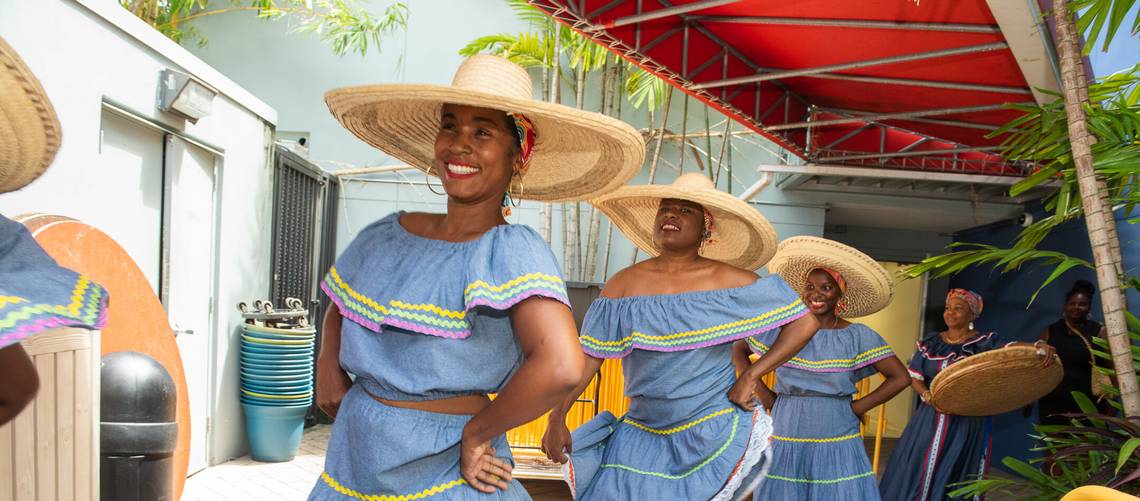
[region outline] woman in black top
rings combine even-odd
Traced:
[[[1053,425],[1069,424],[1069,419],[1056,415],[1063,413],[1076,413],[1081,412],[1070,392],[1079,391],[1093,399],[1091,371],[1092,358],[1089,351],[1089,346],[1094,346],[1093,336],[1104,336],[1103,326],[1089,317],[1090,307],[1095,290],[1092,284],[1085,280],[1077,280],[1066,295],[1063,317],[1043,330],[1039,337],[1054,347],[1063,364],[1064,377],[1061,383],[1050,393],[1038,401],[1040,424]]]

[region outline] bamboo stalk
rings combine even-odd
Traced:
[[[704,118],[706,134],[705,138],[706,140],[706,156],[707,154],[706,164],[708,167],[707,172],[710,180],[712,180],[714,176],[712,169],[711,138],[711,129],[709,115],[709,107],[704,105]]]
[[[679,168],[680,174],[683,174],[684,163],[687,150],[687,123],[689,98],[689,94],[685,93],[684,95],[682,125],[680,153]],[[665,137],[664,135],[660,139],[664,141]]]
[[[664,106],[662,115],[663,115],[660,128],[657,134],[658,138],[664,135],[668,120],[672,92],[671,87],[665,97]],[[663,142],[659,139],[655,146],[654,155],[650,165],[648,183],[653,185],[655,178],[658,160]]]
[[[714,187],[719,183],[719,178],[724,159],[732,122],[730,118],[726,116],[725,119],[725,129],[718,158],[716,174],[714,180]]]
[[[655,146],[653,157],[651,161],[648,182],[649,184],[653,184],[655,180],[657,166],[661,151],[662,141],[658,140]],[[667,125],[670,108],[672,89],[669,88],[665,97],[663,113],[660,129],[657,135],[659,137],[663,135]],[[631,266],[636,263],[639,251],[635,245],[631,258]]]

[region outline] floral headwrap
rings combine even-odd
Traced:
[[[712,236],[715,229],[715,222],[713,217],[710,211],[706,209],[703,209],[704,219],[704,228],[705,232],[704,239],[706,243],[710,244],[714,243]]]
[[[816,271],[822,271],[829,275],[836,283],[840,289],[841,293],[845,294],[847,290],[847,285],[845,280],[839,272],[825,267],[817,267],[819,268],[814,268],[808,272],[807,276]]]
[[[527,167],[533,152],[534,145],[536,141],[536,134],[533,122],[522,114],[514,113],[507,113],[508,116],[513,119],[516,128],[515,135],[519,142],[521,166],[519,174],[524,173]]]
[[[954,298],[961,300],[967,304],[975,318],[978,317],[982,311],[984,307],[983,299],[979,294],[965,289],[956,288],[949,291],[946,298],[947,302],[951,299]]]
[[[840,273],[832,269],[823,267],[819,267],[813,268],[805,275],[805,283],[812,273],[818,270],[828,274],[836,283],[843,297],[836,303],[835,309],[836,315],[846,310],[847,306],[846,299],[847,284],[846,281]]]

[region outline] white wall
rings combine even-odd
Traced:
[[[323,92],[339,86],[391,82],[448,83],[462,59],[457,52],[471,40],[494,33],[529,31],[502,0],[437,0],[430,2],[409,2],[411,13],[406,38],[385,38],[382,52],[373,50],[364,58],[354,54],[338,58],[317,37],[289,34],[287,23],[259,21],[251,15],[225,15],[206,19],[197,26],[210,39],[207,47],[190,49],[271,104],[280,114],[278,131],[307,131],[311,134],[310,157],[326,170],[397,163],[350,135],[332,119],[322,100]],[[381,182],[346,181],[341,192],[342,202],[338,227],[338,249],[343,249],[359,229],[369,222],[396,210],[443,212],[444,200],[425,189],[423,175],[414,170],[380,176]],[[824,208],[819,203],[800,204],[772,187],[757,198],[757,208],[771,219],[781,237],[801,234],[822,235]],[[739,192],[759,178],[750,165],[778,162],[775,155],[743,140],[734,141],[734,192]],[[629,265],[633,246],[617,232],[612,248],[609,274]],[[545,223],[538,204],[524,203],[511,219],[513,223],[528,224],[541,231]],[[704,129],[703,105],[694,99],[689,101],[688,130]],[[675,92],[668,128],[675,132],[681,131],[683,94]],[[648,117],[625,102],[621,118],[640,128],[648,128]],[[562,257],[561,213],[555,208],[552,248]],[[677,165],[680,152],[676,142],[666,142],[661,153],[664,159]],[[670,182],[679,172],[661,162],[655,182]],[[598,109],[598,85],[592,85],[586,97],[586,109]],[[563,84],[563,102],[573,104],[572,87]],[[389,2],[376,2],[368,7],[380,13]],[[759,138],[750,139],[778,152],[774,144]],[[710,119],[714,125],[724,117],[713,110]],[[646,168],[633,183],[647,183]],[[686,171],[696,169],[692,157],[686,159]],[[720,150],[720,140],[713,138],[714,157]],[[728,188],[727,174],[722,174],[721,187]],[[607,275],[599,270],[593,280],[601,280]],[[601,245],[605,240],[607,222],[603,223]],[[409,180],[417,186],[391,184]],[[397,72],[397,62],[402,60],[402,72]]]
[[[238,301],[266,296],[269,287],[272,174],[266,158],[274,119],[274,111],[204,65],[201,61],[166,39],[145,38],[155,32],[111,1],[0,0],[0,35],[17,50],[42,83],[59,116],[63,131],[63,143],[55,162],[45,175],[22,191],[0,195],[0,213],[11,215],[29,212],[62,214],[95,224],[113,225],[114,220],[140,223],[115,225],[120,235],[113,235],[132,254],[141,254],[132,243],[153,240],[160,230],[144,216],[155,209],[144,200],[161,200],[161,195],[150,191],[140,172],[103,172],[99,171],[101,103],[105,97],[223,149],[226,153],[218,176],[221,201],[216,328],[220,346],[213,363],[217,366],[213,420],[212,462],[244,454],[244,424],[236,394],[237,380],[236,329],[240,319],[233,307]],[[192,72],[224,92],[215,99],[212,114],[193,125],[154,109],[159,72],[166,67]],[[115,25],[95,12],[111,12]],[[135,36],[142,33],[146,43]]]

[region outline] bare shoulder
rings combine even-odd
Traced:
[[[625,296],[628,285],[634,278],[637,274],[637,270],[633,269],[638,265],[635,265],[628,268],[623,269],[612,276],[605,284],[600,293],[601,297],[612,298],[620,298]]]
[[[743,287],[753,283],[760,278],[756,273],[721,262],[716,262],[715,275],[718,284],[723,288]]]

